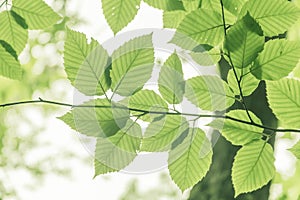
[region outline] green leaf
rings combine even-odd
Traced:
[[[102,0],[102,7],[104,15],[109,25],[114,33],[115,34],[116,34],[121,30],[128,25],[128,23],[132,21],[138,12],[141,0]]]
[[[248,0],[223,0],[224,7],[230,12],[236,16],[238,15],[243,6],[247,1]]]
[[[248,73],[249,69],[244,69],[243,72],[241,71],[243,70],[236,69],[236,71],[239,79],[241,76],[242,72],[243,74],[244,74],[242,78],[240,83],[243,94],[243,96],[248,96],[252,94],[258,86],[260,82],[260,80],[258,80],[250,73]],[[227,80],[229,87],[231,88],[235,95],[240,95],[240,91],[238,86],[238,82],[237,82],[233,69],[229,70]]]
[[[185,131],[188,129],[188,123],[184,117],[180,116],[167,115],[166,117],[158,121],[152,122],[147,128],[143,137],[141,150],[144,151],[153,152],[166,151],[170,150],[171,146],[175,139]]]
[[[182,0],[183,5],[185,10],[188,12],[190,12],[199,8],[200,4],[200,0]]]
[[[88,136],[99,137],[108,137],[113,135],[117,133],[120,129],[124,127],[126,123],[129,118],[129,112],[127,108],[118,104],[109,102],[105,99],[96,99],[85,103],[79,107],[75,107],[72,111],[59,118],[73,129],[83,134]]]
[[[1,26],[0,33],[0,39],[5,41],[6,42],[11,45],[18,55],[20,54],[25,47],[26,44],[28,39],[28,31],[18,24],[10,11],[4,11],[0,13],[0,22]]]
[[[267,96],[269,104],[272,110],[276,116],[285,126],[293,128],[300,128],[300,122],[299,124],[300,118],[300,81],[294,79],[290,79],[286,78],[278,81],[267,81]]]
[[[112,84],[112,91],[117,94],[124,96],[130,96],[142,88],[144,85],[151,77],[152,72],[154,64],[154,51],[152,43],[152,34],[150,34],[133,39],[126,43],[114,52],[112,56],[112,68],[111,72]]]
[[[215,12],[216,13],[220,13],[221,16],[222,9],[221,5],[220,0],[201,0],[201,8],[207,9]],[[228,24],[234,24],[237,18],[237,17],[227,10],[225,6],[225,2],[223,2],[224,6],[224,13],[227,25]]]
[[[182,10],[178,10],[176,11],[164,11],[163,14],[163,27],[166,28],[177,28],[182,21],[185,17],[187,13],[187,12]]]
[[[102,174],[108,173],[109,172],[118,171],[124,168],[130,164],[135,158],[140,148],[142,133],[141,127],[135,122],[130,119],[127,122],[124,128],[123,128],[114,135],[108,138],[98,138],[97,141],[95,153],[95,176]]]
[[[50,7],[42,0],[25,0],[27,1],[21,0],[13,0],[13,4],[12,9],[14,11],[24,18],[30,30],[31,29],[44,29],[57,23],[61,18],[57,13],[53,11],[51,7]]]
[[[144,2],[151,6],[155,8],[161,9],[166,11],[179,10],[183,10],[184,8],[182,2],[179,0],[144,0]]]
[[[190,79],[186,81],[186,87],[185,91],[186,91],[185,95],[189,101],[204,110],[212,111],[216,111],[216,110],[220,111],[224,110],[232,105],[235,101],[234,95],[228,85],[223,80],[218,77],[214,76],[199,76]]]
[[[0,75],[7,77],[12,79],[21,80],[22,76],[22,69],[20,63],[9,53],[0,45]]]
[[[179,104],[183,99],[185,85],[182,68],[182,64],[180,59],[176,53],[173,53],[167,60],[162,67],[160,72],[158,81],[159,91],[164,99],[169,103],[172,104]]]
[[[228,119],[217,119],[212,122],[208,125],[215,129],[219,130],[224,137],[234,145],[244,145],[254,140],[260,139],[262,138],[263,128],[260,128],[255,126],[242,123]],[[245,110],[233,110],[226,114],[226,116],[227,116],[242,120],[249,122],[251,122],[249,119],[247,114]],[[256,117],[254,113],[250,112],[250,115],[253,121],[257,124],[262,124],[259,118]]]
[[[300,159],[300,141],[299,141],[290,149],[289,148],[290,153],[291,151],[297,159]]]
[[[240,20],[229,30],[225,41],[225,45],[226,49],[230,52],[231,57],[234,67],[240,68],[244,68],[253,62],[258,55],[258,53],[262,51],[264,46],[265,40],[263,33],[259,25],[248,13]]]
[[[95,170],[94,178],[99,175],[105,174],[113,172],[117,172],[118,170],[116,169],[112,169],[114,168],[109,167],[104,164],[100,162],[96,159],[94,159],[94,172]]]
[[[271,145],[262,140],[258,140],[248,144],[244,146],[238,151],[233,163],[232,172],[232,180],[235,192],[235,198],[240,194],[244,193],[251,192],[260,188],[268,183],[273,177],[275,173],[274,160],[275,162],[274,153]]]
[[[11,55],[15,58],[15,60],[19,61],[18,60],[18,56],[16,52],[11,45],[6,42],[7,41],[1,40],[0,41],[0,45]]]
[[[166,112],[168,109],[168,104],[157,94],[154,91],[150,90],[141,90],[132,96],[129,101],[129,107],[133,109],[138,109],[146,111],[157,111]]]
[[[212,66],[218,63],[218,62],[221,58],[220,49],[217,47],[216,47],[206,51],[204,48],[203,51],[197,52],[191,52],[190,55],[194,61],[200,65],[201,66]]]
[[[111,83],[110,82],[109,75],[107,75],[109,68],[109,57],[107,52],[96,40],[92,39],[88,45],[85,35],[81,33],[68,29],[67,30],[67,38],[65,43],[64,60],[65,70],[73,86],[83,93],[90,96],[97,95],[102,96],[109,88]]]
[[[224,40],[224,35],[223,24],[221,15],[216,12],[210,10],[204,9],[198,9],[188,14],[183,20],[178,27],[174,37],[171,42],[183,48],[188,50],[192,50],[192,49],[200,44],[208,44],[213,46],[217,45]]]
[[[295,6],[295,4],[285,0],[264,0],[263,2],[255,0],[249,0],[244,6],[240,12],[240,16],[244,16],[248,12],[250,12],[251,16],[260,24],[266,36],[274,36],[285,32],[299,19],[300,15],[300,9]]]
[[[212,162],[212,152],[211,145],[205,134],[201,129],[197,128],[189,129],[189,133],[183,142],[174,149],[169,152],[168,166],[171,177],[178,187],[183,191],[193,186],[203,178],[207,173]]]
[[[299,51],[300,49],[300,43],[291,41],[283,40],[273,40],[266,43],[265,48],[255,61],[251,69],[251,73],[257,78],[263,80],[277,80],[282,78],[288,75],[296,66],[299,61],[300,57]]]

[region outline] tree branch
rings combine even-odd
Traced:
[[[166,111],[168,112],[160,111],[151,111],[139,109],[131,108],[123,106],[118,106],[110,105],[112,106],[94,105],[76,105],[65,103],[58,102],[54,101],[45,100],[41,98],[38,99],[40,100],[22,101],[3,104],[0,105],[2,108],[28,104],[46,104],[55,105],[73,108],[94,108],[103,109],[107,108],[112,109],[120,109],[139,112],[144,113],[140,115],[144,115],[146,114],[169,115],[174,115],[191,116],[199,118],[217,118],[226,119],[245,124],[265,129],[266,130],[277,132],[291,132],[300,133],[300,130],[294,129],[276,129],[259,124],[256,123],[252,121],[247,121],[232,117],[224,115],[202,114],[184,113],[172,112]]]

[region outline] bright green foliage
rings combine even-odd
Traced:
[[[235,101],[234,95],[229,87],[226,82],[219,78],[215,76],[199,76],[190,79],[186,81],[186,91],[185,95],[188,99],[190,101],[197,106],[204,110],[213,111],[220,111],[224,110],[232,105]]]
[[[20,54],[25,47],[28,37],[28,31],[23,27],[19,24],[17,22],[13,16],[12,12],[8,11],[4,11],[0,13],[0,26],[1,24],[0,33],[0,40],[4,40],[6,42],[11,45],[18,55],[19,54]]]
[[[263,33],[260,27],[251,16],[247,14],[232,27],[228,32],[226,37],[225,46],[230,53],[233,65],[238,68],[243,68],[247,67],[250,63],[254,61],[258,54],[258,53],[262,51],[264,46],[264,40]]]
[[[258,86],[260,81],[261,80],[257,80],[251,73],[248,73],[249,69],[244,69],[243,71],[243,75],[240,83],[243,94],[243,96],[248,96],[252,94]],[[238,82],[237,81],[233,70],[232,69],[228,72],[228,76],[227,79],[229,87],[231,88],[235,95],[240,95],[240,91],[238,86]],[[240,78],[242,73],[242,70],[238,69],[236,69],[236,72],[238,76],[238,78]]]
[[[162,67],[159,76],[158,82],[159,90],[162,96],[168,103],[173,104],[179,104],[183,99],[185,84],[183,74],[181,61],[177,54],[173,53],[167,60]]]
[[[222,6],[221,8],[220,0],[201,0],[201,8],[208,9],[212,11],[214,11],[221,14]],[[236,20],[237,17],[230,12],[226,8],[224,4],[224,13],[226,21],[226,23],[230,24],[234,24]]]
[[[200,4],[200,0],[182,0],[183,5],[185,10],[188,12],[190,12],[199,8]]]
[[[257,78],[263,80],[277,80],[286,76],[295,68],[300,58],[299,49],[300,51],[300,43],[296,42],[293,42],[285,40],[273,40],[266,43],[265,48],[255,61],[251,69],[251,73]]]
[[[268,101],[272,110],[275,114],[278,119],[283,123],[285,127],[300,128],[300,114],[299,116],[300,110],[300,81],[286,78],[281,80],[272,82],[273,81],[267,81],[267,95]]]
[[[166,11],[177,10],[183,10],[184,8],[181,1],[179,0],[142,0],[151,6],[155,8],[161,9]]]
[[[262,28],[266,36],[275,36],[279,34],[283,33],[293,25],[300,16],[300,9],[290,2],[285,0],[264,0],[263,2],[256,0],[249,0],[242,9],[240,15],[246,14],[246,12],[250,12],[251,16],[258,21]]]
[[[126,43],[114,52],[112,56],[112,71],[111,69],[112,88],[113,92],[119,94],[123,96],[129,96],[138,90],[140,90],[146,82],[150,79],[152,71],[154,64],[154,51],[152,43],[152,34],[150,34],[133,39]]]
[[[200,44],[218,45],[224,38],[224,34],[222,18],[220,14],[216,12],[206,9],[199,9],[192,12],[185,17],[178,27],[176,33],[171,42],[185,49],[191,50]]]
[[[185,17],[187,13],[188,12],[186,12],[182,10],[178,10],[174,11],[165,11],[163,14],[163,24],[164,28],[177,28],[181,22]]]
[[[129,0],[131,1],[125,0],[102,0],[102,7],[104,15],[109,25],[114,33],[115,34],[116,34],[121,30],[128,25],[128,23],[132,21],[137,13],[138,12],[141,0]]]
[[[166,151],[170,150],[171,146],[175,139],[185,131],[188,130],[188,123],[184,117],[181,116],[177,116],[169,115],[164,118],[158,121],[150,123],[146,130],[142,141],[142,145],[141,150],[144,151],[153,152],[162,151]]]
[[[55,12],[42,0],[25,0],[27,1],[21,0],[13,0],[13,5],[12,10],[14,11],[24,18],[29,29],[42,29],[51,26],[57,22],[57,21],[62,18]]]
[[[21,80],[22,76],[22,69],[19,62],[10,54],[0,45],[0,75],[13,79]]]
[[[110,81],[109,77],[105,71],[106,69],[108,72],[109,58],[108,54],[106,51],[96,40],[92,39],[89,45],[87,42],[87,40],[84,34],[68,29],[67,34],[67,38],[65,44],[65,51],[64,58],[65,70],[73,86],[83,93],[87,95],[103,95],[109,89],[110,85]]]
[[[135,122],[131,120],[128,120],[124,128],[120,130],[114,135],[108,138],[98,138],[95,153],[95,176],[106,173],[114,171],[118,171],[124,168],[132,162],[137,155],[140,145],[141,141],[142,133],[141,127]]]
[[[94,160],[94,174],[95,172],[94,177],[95,177],[99,175],[106,174],[112,172],[117,172],[118,170],[107,166],[95,159]]]
[[[211,145],[205,134],[201,129],[195,128],[191,128],[188,135],[180,145],[173,149],[169,153],[169,157],[168,161],[169,165],[169,170],[171,177],[178,187],[183,191],[193,186],[198,182],[205,176],[208,171],[212,161],[212,152]]]
[[[300,159],[300,141],[294,145],[291,149],[288,150],[293,153],[297,159]]]
[[[129,111],[124,107],[118,104],[109,102],[105,99],[95,99],[97,100],[92,100],[83,104],[84,107],[76,107],[70,112],[59,118],[73,129],[83,134],[88,136],[99,137],[108,137],[113,135],[117,133],[120,129],[124,127],[126,123],[129,118]]]
[[[234,145],[244,145],[254,140],[261,139],[263,130],[262,128],[257,127],[250,125],[244,124],[228,119],[217,119],[212,122],[208,125],[215,129],[219,130],[224,137]],[[229,112],[226,115],[240,120],[250,122],[250,120],[245,110],[234,110]],[[258,124],[262,124],[259,118],[256,117],[255,114],[251,112],[250,115],[253,121]]]
[[[168,110],[168,106],[166,102],[157,94],[154,91],[150,90],[141,90],[132,96],[129,101],[129,107],[133,109],[140,109],[146,111],[159,111],[163,112]]]
[[[224,7],[230,12],[236,16],[238,15],[241,9],[247,0],[223,0]]]
[[[212,66],[218,63],[218,62],[221,58],[220,49],[216,47],[217,48],[213,48],[207,51],[204,48],[203,51],[197,52],[191,52],[190,55],[196,63],[197,63],[201,66]]]
[[[235,197],[242,193],[250,192],[258,189],[267,184],[273,177],[275,173],[274,159],[274,153],[271,145],[262,140],[258,140],[248,144],[244,146],[240,149],[235,157],[233,164],[232,173],[232,178],[233,184],[235,191]]]

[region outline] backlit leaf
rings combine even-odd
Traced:
[[[150,79],[152,72],[154,64],[154,51],[152,43],[152,34],[150,34],[133,39],[123,45],[113,53],[112,58],[112,68],[111,72],[112,84],[112,89],[114,93],[124,96],[130,96],[143,87],[146,82]]]
[[[300,118],[300,81],[298,80],[285,78],[278,81],[267,81],[267,96],[269,104],[272,110],[278,119],[283,123],[285,127],[296,128],[300,128],[300,122],[299,124]]]
[[[107,52],[96,40],[92,39],[88,45],[85,35],[81,33],[68,29],[67,32],[67,38],[65,43],[64,60],[64,64],[67,75],[73,86],[83,93],[90,96],[97,95],[102,96],[109,89],[111,82],[108,74],[107,73],[109,69],[110,60]]]
[[[234,145],[244,145],[254,140],[261,139],[262,137],[263,129],[252,125],[245,124],[235,121],[228,119],[217,119],[212,122],[208,125],[220,131],[222,135],[223,136]],[[233,118],[250,122],[250,121],[247,114],[245,110],[233,110],[228,113],[226,113],[226,116],[233,117]],[[256,117],[254,113],[250,112],[250,115],[253,121],[258,124],[262,124],[259,118]]]
[[[208,171],[212,161],[212,152],[211,145],[205,134],[201,129],[195,128],[191,128],[188,135],[183,142],[174,149],[169,152],[168,166],[170,174],[172,179],[181,190],[184,191],[189,188],[193,186],[198,182],[205,176]]]
[[[173,53],[167,60],[162,67],[159,76],[158,82],[159,90],[162,96],[168,103],[173,104],[179,104],[183,99],[184,90],[185,88],[185,84],[183,74],[181,61],[177,54]]]
[[[13,0],[13,4],[12,9],[14,11],[24,18],[29,29],[44,29],[58,22],[58,20],[62,18],[55,12],[42,0],[25,0],[27,1],[21,0]]]
[[[267,184],[273,177],[275,173],[275,168],[274,163],[275,159],[273,154],[274,154],[273,150],[271,145],[262,140],[258,140],[248,144],[244,146],[238,151],[233,163],[232,172],[232,180],[235,192],[235,198],[240,194],[244,193],[251,192],[260,188]]]
[[[299,51],[300,49],[300,44],[299,42],[283,40],[273,40],[266,43],[263,51],[259,55],[255,61],[251,68],[251,73],[257,78],[261,80],[277,80],[282,78],[288,75],[296,66],[299,61],[300,57]]]
[[[230,107],[235,101],[234,95],[229,87],[225,81],[216,76],[199,76],[190,79],[186,81],[185,95],[187,99],[197,106],[204,110],[214,111],[218,110],[220,111]]]
[[[114,33],[115,34],[116,34],[121,30],[128,25],[128,23],[132,21],[138,12],[141,0],[102,0],[102,6],[104,15],[109,25]]]

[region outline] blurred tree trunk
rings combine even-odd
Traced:
[[[231,170],[233,161],[237,151],[241,147],[234,146],[227,141],[216,132],[213,135],[213,139],[217,140],[217,142],[213,148],[214,153],[213,156],[213,162],[209,172],[204,179],[197,184],[192,190],[189,199],[192,200],[234,200],[234,192],[231,179]],[[265,87],[265,83],[261,81],[261,83],[254,93],[250,96],[246,97],[245,101],[249,109],[253,112],[262,120],[263,124],[267,126],[277,128],[277,121],[271,110],[269,109],[266,97]],[[251,193],[241,195],[236,199],[241,200],[267,200],[269,196],[270,183],[261,189]],[[227,62],[223,59],[219,63],[222,78],[226,80],[227,75],[229,67]],[[242,106],[238,104],[234,104],[231,109],[235,109],[242,108]],[[274,141],[271,141],[273,146]]]

